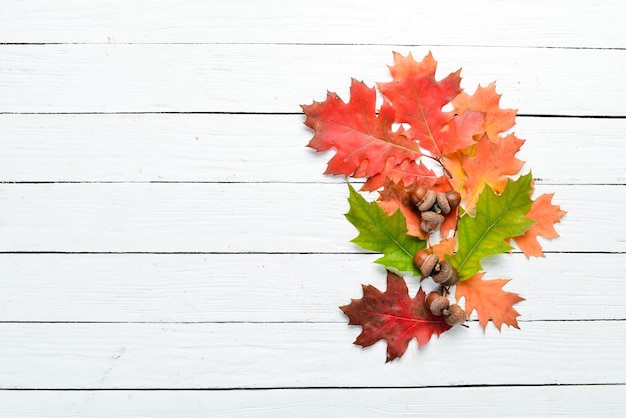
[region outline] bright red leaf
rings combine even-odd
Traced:
[[[413,299],[409,296],[407,287],[403,278],[388,271],[387,280],[387,289],[384,293],[370,285],[363,285],[363,299],[352,299],[351,303],[340,308],[348,316],[350,325],[358,325],[362,326],[362,331],[354,343],[365,347],[370,346],[380,340],[387,340],[387,362],[402,356],[413,338],[417,339],[418,347],[427,344],[430,340],[433,334],[440,335],[452,327],[444,323],[443,316],[434,316],[425,305],[425,294],[421,288]]]
[[[520,329],[516,318],[520,315],[513,307],[513,305],[525,299],[515,293],[502,291],[502,287],[510,280],[502,279],[482,280],[483,272],[480,272],[468,279],[461,281],[457,283],[455,296],[458,302],[463,296],[465,299],[465,310],[469,318],[472,311],[476,310],[480,324],[485,329],[490,318],[499,331],[503,323],[504,324]]]
[[[384,185],[387,179],[397,184],[401,182],[406,186],[409,186],[414,183],[417,182],[427,188],[436,187],[437,184],[441,183],[443,179],[425,166],[421,162],[417,162],[413,160],[405,160],[385,173],[377,175],[368,179],[361,189],[365,191],[373,191],[378,189]]]
[[[325,102],[315,102],[311,105],[303,105],[302,109],[307,117],[305,124],[314,130],[315,134],[308,145],[318,151],[324,151],[334,148],[337,152],[329,162],[325,174],[341,174],[354,177],[369,177],[386,173],[396,165],[407,159],[414,160],[422,155],[416,143],[403,135],[402,130],[392,131],[395,115],[394,109],[387,103],[383,103],[378,116],[376,110],[376,90],[353,79],[350,91],[350,101],[346,104],[335,94],[329,92]]]

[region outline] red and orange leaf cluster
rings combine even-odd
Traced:
[[[301,106],[306,116],[305,124],[315,132],[308,146],[318,151],[336,150],[334,156],[330,159],[325,173],[363,179],[361,190],[378,193],[377,204],[389,217],[399,210],[406,221],[405,234],[424,240],[427,246],[442,259],[458,252],[456,236],[460,217],[474,216],[484,190],[501,195],[508,181],[519,176],[524,163],[515,156],[525,142],[508,131],[515,125],[516,109],[501,109],[495,83],[478,87],[472,95],[461,89],[460,70],[440,79],[436,78],[437,63],[430,53],[420,62],[414,60],[411,54],[404,56],[394,52],[394,63],[390,66],[391,80],[372,87],[353,79],[348,103],[330,91],[324,101]],[[390,274],[387,291],[383,293],[369,286],[364,287],[364,297],[342,308],[353,324],[361,325],[364,330],[355,343],[366,346],[380,339],[388,340],[388,361],[402,355],[410,338],[417,338],[419,346],[425,344],[433,333],[438,335],[450,328],[441,319],[424,311],[422,290],[415,298],[409,298],[402,278]],[[483,280],[484,271],[470,277],[462,277],[456,288],[456,299],[464,301],[468,316],[475,310],[483,329],[491,319],[499,330],[503,324],[517,328],[519,314],[512,306],[523,300],[518,294],[502,291],[506,279]],[[535,222],[523,235],[506,238],[515,242],[527,257],[544,255],[537,237],[551,239],[558,236],[554,226],[566,212],[551,203],[552,193],[536,197],[525,217]],[[461,206],[447,214],[437,236],[424,233],[420,227],[421,215],[409,198],[411,191],[419,186],[440,192],[455,191],[461,195]],[[382,105],[377,109],[377,90],[382,95],[378,98]]]

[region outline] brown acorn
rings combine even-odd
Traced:
[[[435,267],[439,262],[438,256],[429,252],[425,250],[418,250],[414,255],[413,260],[416,267],[421,271],[424,276],[429,276]]]
[[[426,233],[431,233],[437,231],[443,222],[444,220],[444,216],[440,214],[430,211],[426,211],[421,213],[421,221],[420,226],[422,230]]]
[[[449,325],[454,326],[463,323],[466,319],[466,314],[464,310],[457,304],[452,304],[446,309],[444,309],[442,313],[444,317],[444,321]]]
[[[446,194],[447,193],[445,193],[441,192],[437,193],[436,198],[437,205],[443,214],[447,214],[451,212],[451,207],[447,199]]]
[[[429,211],[427,210],[431,209],[436,202],[437,197],[435,192],[431,190],[428,190],[425,194],[423,198],[419,201],[417,205],[418,209],[422,212]]]
[[[416,206],[419,204],[426,194],[428,190],[423,186],[419,185],[415,187],[414,187],[408,192],[411,203]]]
[[[442,315],[444,311],[444,310],[448,310],[450,304],[448,298],[444,296],[440,296],[436,298],[432,302],[429,308],[432,314],[438,316]]]
[[[461,197],[459,193],[453,190],[448,191],[444,194],[449,205],[451,210],[452,210],[459,206],[461,199]]]
[[[455,285],[458,280],[458,274],[455,268],[451,266],[449,262],[445,260],[439,261],[439,268],[437,272],[432,275],[433,280],[437,283],[443,284],[447,286]]]
[[[444,286],[452,286],[456,285],[459,279],[458,274],[458,273],[454,267],[452,267],[452,271],[449,278],[446,281],[441,284]]]
[[[432,291],[426,296],[425,301],[426,306],[429,310],[433,301],[439,297],[443,296],[442,295],[440,292],[436,291]]]

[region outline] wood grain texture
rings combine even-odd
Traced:
[[[343,45],[140,45],[136,44],[108,45],[65,44],[61,45],[5,45],[0,50],[0,113],[183,112],[207,112],[300,113],[300,105],[325,99],[327,89],[347,99],[351,76],[369,85],[390,80],[387,65],[392,63],[392,51],[411,52],[420,61],[431,49],[439,63],[438,69],[440,78],[463,67],[463,87],[472,93],[479,84],[485,85],[497,80],[499,92],[503,93],[502,106],[516,108],[523,114],[597,116],[625,116],[620,99],[626,95],[626,50],[460,47],[347,46]]]
[[[356,229],[341,215],[348,211],[346,184],[224,183],[107,184],[55,183],[51,184],[0,184],[0,212],[6,214],[0,222],[0,251],[123,252],[356,252],[358,247],[348,241],[356,236]],[[624,204],[624,186],[606,185],[581,185],[571,186],[537,186],[536,193],[555,192],[554,202],[569,212],[557,228],[562,237],[546,244],[545,251],[586,252],[626,252],[626,225],[616,221],[615,216]]]
[[[617,0],[604,1],[600,4],[578,1],[563,3],[534,0],[521,2],[482,0],[467,3],[448,0],[431,3],[408,1],[371,2],[326,0],[314,2],[284,0],[262,3],[249,0],[214,2],[159,0],[146,3],[105,0],[90,1],[87,5],[70,0],[56,1],[31,0],[27,1],[11,1],[0,16],[0,42],[139,43],[253,43],[390,44],[434,44],[560,47],[588,47],[617,48],[626,46],[626,34],[620,18],[626,14],[624,3]]]
[[[313,133],[303,125],[304,115],[164,114],[124,114],[38,115],[0,114],[3,150],[0,154],[0,178],[7,182],[52,181],[91,182],[139,182],[158,181],[181,182],[344,182],[343,177],[331,177],[321,175],[334,152],[317,154],[306,146]],[[626,166],[623,162],[625,119],[605,119],[518,117],[513,131],[526,141],[519,155],[542,184],[626,184]],[[568,149],[567,157],[554,164],[553,158]]]
[[[372,263],[379,255],[369,254],[1,254],[0,259],[0,314],[2,321],[37,322],[333,322],[345,324],[346,318],[338,307],[362,296],[361,284],[370,284],[382,290],[386,289],[386,275],[382,266]],[[626,307],[623,302],[626,284],[621,276],[626,269],[626,254],[557,254],[541,259],[528,260],[521,254],[490,258],[485,262],[486,278],[512,278],[504,290],[518,293],[527,299],[516,306],[522,322],[546,320],[626,320]],[[417,280],[408,278],[409,293],[413,296],[417,291]],[[423,282],[427,291],[434,286],[429,282]]]
[[[621,104],[626,93],[626,2],[613,0],[600,3],[482,0],[465,3],[444,0],[427,4],[398,0],[382,3],[355,1],[202,2],[193,0],[122,1],[8,0],[0,4],[0,315],[0,416],[138,417],[143,416],[433,416],[622,416],[626,408],[625,309],[626,231],[620,217],[625,203],[626,168],[622,162],[626,115]],[[341,214],[347,211],[345,179],[322,176],[329,154],[318,155],[303,146],[311,139],[299,106],[324,99],[328,88],[347,100],[351,76],[372,84],[388,80],[393,50],[420,58],[431,49],[439,63],[439,78],[463,66],[463,87],[468,91],[496,80],[503,107],[520,109],[516,133],[527,141],[520,155],[537,178],[538,192],[556,192],[554,201],[570,212],[557,227],[563,237],[544,244],[549,257],[527,261],[521,253],[493,257],[484,263],[490,277],[514,278],[504,289],[522,294],[520,330],[488,328],[485,334],[474,320],[419,349],[413,344],[402,359],[384,365],[385,343],[363,350],[351,344],[361,329],[349,326],[337,307],[361,296],[361,282],[385,288],[384,269],[348,241],[357,233]],[[412,294],[418,285],[409,279]]]
[[[361,328],[332,323],[278,323],[142,324],[0,324],[0,357],[12,360],[0,364],[0,379],[3,388],[71,388],[75,389],[140,388],[273,388],[296,387],[399,387],[487,385],[600,384],[625,384],[626,359],[621,350],[607,350],[606,347],[622,347],[626,341],[626,321],[601,321],[524,323],[523,330],[503,329],[501,334],[491,329],[484,335],[477,321],[467,328],[457,327],[420,349],[411,344],[401,359],[385,364],[385,344],[378,343],[366,350],[351,344]],[[461,365],[451,360],[460,356]]]
[[[397,416],[428,417],[435,411],[468,417],[502,416],[522,418],[564,416],[586,418],[590,416],[621,417],[626,406],[626,386],[581,386],[481,387],[362,389],[357,390],[333,389],[230,390],[226,391],[109,391],[103,390],[86,393],[79,391],[0,391],[0,417],[13,418],[17,416],[46,416],[84,418],[110,417],[129,418],[164,416],[175,418],[210,417],[257,417],[261,416],[284,417],[355,416],[364,417]]]

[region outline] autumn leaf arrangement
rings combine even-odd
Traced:
[[[464,325],[474,310],[484,332],[490,320],[500,331],[503,324],[518,328],[516,304],[524,299],[517,294],[501,289],[510,279],[486,279],[482,263],[485,258],[513,250],[512,240],[527,257],[544,255],[537,236],[549,239],[559,236],[553,225],[566,213],[552,203],[552,194],[534,195],[532,173],[521,174],[524,162],[515,157],[525,141],[508,132],[515,125],[516,110],[500,108],[494,82],[469,95],[460,86],[460,70],[438,81],[435,76],[437,63],[430,52],[421,62],[394,52],[394,63],[389,68],[393,80],[370,87],[353,79],[347,104],[335,93],[328,92],[326,100],[302,106],[306,118],[305,124],[315,132],[308,146],[318,151],[335,150],[324,174],[364,179],[359,192],[349,183],[349,210],[345,215],[359,233],[352,241],[364,249],[383,254],[375,262],[387,267],[387,289],[383,292],[370,285],[363,285],[363,296],[340,308],[349,319],[349,324],[362,326],[362,331],[354,343],[367,348],[382,339],[387,342],[387,361],[401,357],[414,337],[420,347],[455,326]],[[421,284],[415,297],[410,297],[404,276]],[[377,98],[383,104],[377,109]]]

